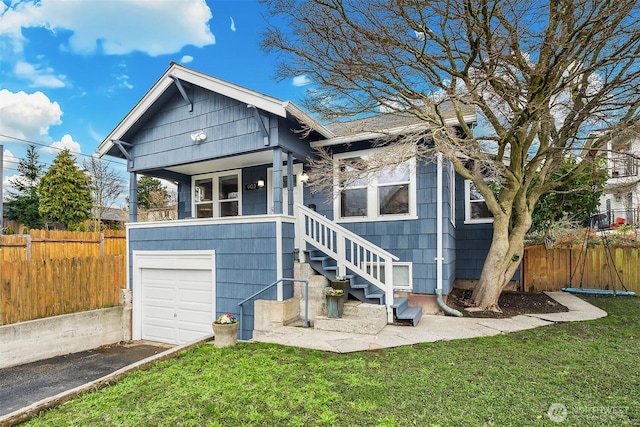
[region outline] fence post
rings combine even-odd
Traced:
[[[31,240],[32,242],[31,234],[29,234],[25,237],[27,238],[26,249],[26,257],[27,261],[31,260]]]
[[[103,257],[104,257],[104,250],[105,252],[104,246],[105,240],[105,236],[103,232],[101,232],[100,235],[100,256]]]

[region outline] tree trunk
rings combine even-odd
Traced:
[[[506,224],[494,224],[494,233],[492,243],[485,261],[479,282],[475,288],[472,297],[475,306],[467,311],[491,311],[500,312],[498,301],[502,290],[508,285],[520,264],[524,250],[524,239],[528,227],[523,224],[515,228],[509,233]]]

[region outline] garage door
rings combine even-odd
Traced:
[[[201,338],[212,333],[211,324],[214,319],[215,309],[214,280],[212,260],[189,259],[186,254],[177,254],[169,258],[165,253],[156,257],[152,254],[134,254],[134,268],[137,272],[134,284],[134,333],[138,322],[139,335],[141,339],[173,344],[181,344]],[[136,295],[138,300],[136,305]]]

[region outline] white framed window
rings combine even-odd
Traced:
[[[365,174],[358,176],[357,170],[359,166],[375,150],[366,150],[364,151],[338,154],[334,155],[335,185],[338,193],[334,200],[334,218],[342,222],[372,220],[400,220],[416,218],[416,166],[415,157],[401,164],[373,174]],[[346,181],[339,182],[340,170],[346,171],[350,178]]]
[[[397,262],[393,261],[393,286],[395,290],[413,290],[412,266],[412,262]],[[367,272],[377,277],[379,276],[381,281],[385,284],[385,268],[383,264],[376,267],[364,263],[360,266]]]
[[[234,170],[209,174],[194,176],[192,179],[192,196],[193,204],[192,209],[194,218],[212,218],[233,216],[237,216],[241,215],[241,199],[242,195],[241,186],[241,170]]]
[[[465,180],[465,223],[493,223],[493,217],[487,206],[483,197],[471,180]]]

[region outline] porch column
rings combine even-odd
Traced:
[[[137,188],[137,174],[134,172],[130,172],[129,195],[129,209],[130,213],[129,218],[129,222],[133,223],[137,222],[138,214],[137,209],[138,211]]]
[[[293,215],[294,190],[294,186],[293,161],[293,156],[291,152],[287,152],[287,181],[288,203],[288,215]]]
[[[273,169],[272,173],[273,177],[272,183],[273,187],[273,213],[279,215],[283,214],[283,203],[282,199],[283,193],[282,184],[283,180],[282,157],[282,149],[279,147],[275,147],[273,151]]]

